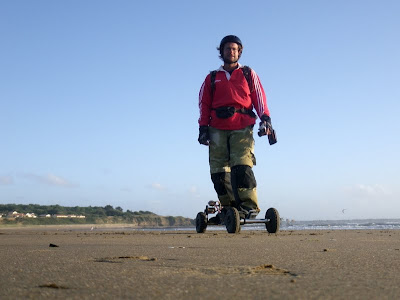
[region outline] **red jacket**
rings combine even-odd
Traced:
[[[267,105],[267,101],[265,93],[258,76],[253,69],[251,72],[251,76],[253,91],[250,92],[249,86],[239,64],[239,68],[233,71],[231,75],[221,67],[219,68],[215,78],[214,95],[212,95],[210,74],[208,74],[200,89],[199,96],[199,102],[200,116],[198,121],[200,126],[206,126],[208,125],[221,130],[237,130],[255,124],[256,119],[247,114],[236,113],[231,117],[227,119],[218,118],[214,109],[225,106],[232,106],[238,109],[244,108],[252,110],[254,108],[260,118],[263,114],[270,116]]]

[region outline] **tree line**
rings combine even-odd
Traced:
[[[19,204],[0,204],[0,214],[4,216],[11,212],[17,211],[19,213],[33,213],[38,216],[45,215],[84,215],[85,219],[73,218],[16,218],[14,221],[7,218],[1,218],[0,224],[7,225],[17,224],[26,225],[40,225],[63,224],[121,224],[119,223],[133,224],[139,226],[193,226],[195,221],[189,218],[168,216],[159,216],[149,211],[125,211],[119,206],[115,208],[111,205],[107,205],[103,207],[97,206],[80,207],[80,206],[69,207],[58,205]]]
[[[122,208],[118,206],[115,209],[112,205],[107,205],[103,207],[99,206],[80,207],[80,206],[69,207],[57,205],[49,205],[27,204],[0,204],[0,214],[6,214],[10,212],[17,211],[20,213],[33,213],[37,215],[43,215],[48,214],[52,215],[63,214],[67,215],[71,214],[80,215],[84,215],[87,217],[105,217],[109,216],[126,217],[132,216],[147,215],[156,215],[149,211],[133,211],[127,210],[125,213]]]

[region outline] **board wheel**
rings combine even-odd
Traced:
[[[241,228],[240,225],[240,218],[239,213],[237,209],[233,207],[228,207],[226,208],[225,221],[225,225],[228,233],[239,233]]]
[[[280,223],[280,219],[278,211],[274,208],[269,208],[266,213],[264,218],[269,220],[266,224],[266,228],[269,234],[270,233],[276,233],[279,231]]]
[[[201,212],[199,212],[196,217],[196,232],[199,233],[204,233],[206,231],[207,225],[207,217],[205,213]]]

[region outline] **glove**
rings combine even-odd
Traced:
[[[261,117],[261,121],[259,125],[259,129],[258,134],[260,137],[266,135],[268,135],[269,143],[271,145],[275,144],[277,141],[276,135],[274,129],[272,128],[271,119],[270,117],[266,115],[262,115]]]
[[[259,124],[259,129],[258,134],[260,137],[268,134],[271,132],[272,132],[271,118],[270,117],[266,115],[262,115],[261,117],[261,121]]]
[[[198,141],[200,144],[208,146],[209,144],[210,137],[209,136],[209,131],[208,126],[200,126],[199,129],[199,136]]]

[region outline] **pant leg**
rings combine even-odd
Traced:
[[[232,167],[231,176],[232,187],[235,198],[237,204],[242,206],[247,209],[253,209],[258,210],[258,201],[256,187],[257,185],[255,177],[251,167],[246,165],[237,165]]]
[[[243,129],[232,131],[229,138],[230,152],[231,180],[236,203],[250,209],[258,209],[258,203],[256,187],[257,186],[255,177],[252,168],[256,163],[254,152],[253,126],[250,126]]]
[[[209,159],[211,178],[216,192],[219,200],[222,206],[230,206],[235,203],[231,183],[231,170],[229,164],[229,146],[228,141],[229,131],[220,130],[210,127],[209,130],[210,135],[209,154]]]
[[[211,174],[211,178],[214,185],[214,188],[217,194],[219,200],[222,206],[230,206],[234,205],[234,203],[233,199],[234,199],[231,182],[231,173],[223,172],[219,172],[221,173],[215,173]]]

